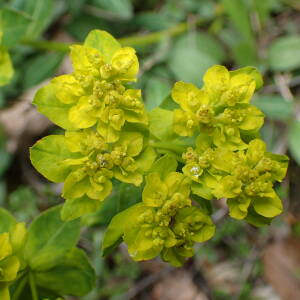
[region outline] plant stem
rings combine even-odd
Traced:
[[[180,23],[168,29],[143,35],[135,35],[118,39],[118,40],[122,46],[142,46],[156,43],[163,39],[163,38],[176,36],[181,34],[187,31],[191,25],[197,23],[201,22],[198,20],[192,23],[186,22]],[[70,44],[66,43],[58,42],[43,40],[23,40],[21,43],[24,45],[32,47],[37,49],[64,52],[68,52]]]
[[[18,285],[15,290],[13,295],[12,296],[12,300],[18,300],[28,280],[28,276],[25,276],[28,274],[24,274],[24,275],[20,280]]]
[[[46,40],[23,40],[20,42],[24,45],[41,50],[45,50],[63,52],[68,52],[70,44],[66,43],[50,41]]]
[[[37,289],[34,277],[32,273],[33,272],[29,272],[29,283],[32,296],[32,300],[39,300],[38,295]]]
[[[122,46],[140,46],[152,44],[159,42],[162,39],[167,37],[171,37],[179,35],[187,31],[190,25],[186,22],[183,23],[180,23],[175,26],[168,29],[143,35],[136,35],[123,38],[121,38],[118,40]]]

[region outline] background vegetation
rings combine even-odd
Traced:
[[[59,129],[52,125],[31,106],[31,101],[36,90],[54,76],[72,71],[67,55],[69,43],[81,43],[91,29],[104,29],[120,39],[121,44],[136,48],[140,61],[140,76],[136,86],[143,89],[143,96],[148,110],[160,105],[168,95],[175,80],[182,80],[202,86],[201,78],[206,69],[214,64],[223,64],[230,68],[252,65],[258,67],[264,76],[265,84],[253,101],[266,115],[266,122],[261,134],[268,145],[268,150],[277,153],[287,153],[291,158],[287,178],[277,189],[284,200],[285,212],[273,222],[270,227],[258,229],[244,223],[224,218],[227,212],[221,202],[216,203],[218,210],[213,216],[219,228],[215,237],[197,250],[197,255],[182,268],[176,271],[158,260],[138,264],[131,261],[123,244],[107,258],[100,258],[100,245],[104,230],[113,215],[139,200],[139,190],[123,183],[120,188],[121,192],[114,192],[99,212],[84,219],[87,226],[78,245],[89,254],[97,273],[97,286],[88,296],[79,298],[86,300],[111,299],[176,299],[180,300],[225,299],[300,299],[300,105],[300,0],[64,0],[0,0],[0,29],[2,58],[0,62],[0,84],[9,83],[0,88],[0,120],[2,124],[0,135],[0,205],[10,210],[19,221],[30,222],[38,213],[55,204],[60,203],[60,186],[46,181],[31,166],[28,157],[28,148],[38,139]],[[8,63],[8,54],[3,50],[7,49],[13,63],[14,72]]]

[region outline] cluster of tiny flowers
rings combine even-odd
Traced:
[[[148,120],[141,97],[141,90],[127,88],[125,84],[135,81],[139,67],[138,60],[134,49],[129,47],[122,48],[116,40],[106,32],[95,30],[90,33],[85,41],[84,45],[72,45],[70,55],[74,70],[72,74],[62,75],[53,79],[49,84],[38,91],[33,102],[42,113],[59,126],[66,130],[64,135],[46,137],[35,144],[31,150],[31,159],[34,166],[47,178],[55,182],[64,182],[62,195],[67,201],[64,207],[63,218],[67,220],[77,217],[87,212],[91,212],[100,207],[101,201],[111,193],[113,177],[123,182],[138,185],[142,183],[143,168],[145,164],[139,159],[143,153],[143,161],[145,161],[145,151],[144,135],[129,126],[133,123],[147,126]],[[53,166],[47,169],[41,162],[45,157],[42,152],[53,148],[54,143],[60,153],[55,160],[58,170],[54,170]],[[153,154],[146,151],[150,164]],[[105,41],[101,44],[97,43],[99,36]],[[78,207],[82,208],[82,212],[78,211]]]
[[[191,180],[181,173],[175,172],[170,172],[162,179],[159,173],[154,172],[149,174],[146,178],[146,184],[142,196],[142,202],[131,207],[113,219],[110,227],[111,227],[118,226],[120,220],[128,220],[123,226],[124,235],[123,238],[127,244],[129,253],[134,260],[140,260],[151,259],[159,255],[166,261],[171,263],[176,266],[181,266],[186,257],[194,256],[193,246],[195,242],[203,242],[211,238],[215,231],[215,226],[210,217],[197,207],[192,205],[190,198],[190,188]],[[107,234],[108,238],[111,232],[109,227]]]
[[[141,91],[128,88],[128,83],[135,81],[138,71],[138,60],[132,47],[121,48],[118,42],[106,32],[95,30],[90,33],[82,46],[77,45],[70,47],[74,73],[55,78],[46,86],[39,90],[35,97],[34,102],[40,112],[66,131],[61,135],[50,135],[37,142],[31,149],[31,161],[38,171],[51,181],[64,183],[62,195],[66,200],[61,212],[63,220],[70,220],[98,210],[102,202],[112,191],[112,179],[137,186],[141,185],[145,175],[146,183],[142,193],[142,201],[128,208],[114,216],[105,234],[102,247],[104,254],[111,250],[122,240],[128,245],[129,254],[136,261],[151,259],[158,256],[175,266],[181,266],[186,258],[192,256],[194,243],[206,241],[214,235],[215,227],[207,211],[193,203],[191,195],[195,196],[198,202],[226,198],[230,216],[237,219],[246,219],[249,223],[259,226],[267,224],[282,211],[282,204],[274,189],[274,183],[282,181],[286,172],[288,160],[286,156],[267,153],[265,143],[259,139],[259,131],[264,121],[264,114],[250,103],[253,93],[262,83],[261,76],[255,68],[248,67],[229,72],[225,67],[217,65],[210,68],[203,77],[204,85],[201,89],[190,83],[176,82],[170,95],[180,107],[166,114],[173,116],[173,123],[167,130],[159,123],[164,120],[148,117],[141,99]],[[153,128],[158,128],[162,131],[170,130],[175,138],[164,142],[170,143],[166,152],[154,148],[158,135],[153,133]],[[182,144],[189,139],[194,147],[185,146],[183,151],[171,151],[174,140]],[[182,166],[182,170],[176,166],[178,160]]]
[[[173,98],[182,108],[174,111],[174,130],[181,135],[191,135],[198,131],[195,148],[190,147],[182,156],[185,163],[182,172],[193,181],[192,186],[193,193],[207,200],[226,198],[231,218],[244,219],[255,225],[269,224],[271,219],[282,212],[282,203],[273,188],[274,183],[282,181],[286,173],[288,160],[286,156],[267,152],[265,143],[258,136],[258,131],[263,123],[263,113],[257,108],[249,104],[252,95],[256,87],[256,80],[246,68],[231,72],[222,66],[214,66],[208,70],[204,76],[204,88],[199,89],[192,85],[181,82],[176,84],[172,92]]]
[[[230,72],[223,66],[216,65],[208,70],[204,76],[204,87],[199,89],[191,83],[177,82],[172,91],[172,99],[181,106],[174,111],[174,131],[182,136],[192,136],[200,132],[212,137],[214,145],[220,147],[232,150],[246,149],[247,145],[243,139],[247,136],[256,134],[263,124],[264,120],[264,116],[261,111],[249,103],[252,96],[255,90],[256,84],[254,78],[246,73],[234,71]]]

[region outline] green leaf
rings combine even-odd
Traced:
[[[66,178],[70,171],[70,166],[63,163],[64,160],[78,157],[78,154],[73,153],[69,151],[65,143],[65,137],[62,135],[51,135],[45,137],[34,144],[30,149],[30,158],[33,165],[40,173],[48,179],[55,182],[63,182]]]
[[[248,209],[248,213],[246,218],[245,219],[247,222],[257,227],[261,227],[263,226],[270,225],[272,218],[267,218],[260,215],[254,210],[252,205],[250,205]]]
[[[112,17],[118,17],[122,19],[130,19],[133,15],[133,6],[131,0],[109,0],[111,1],[103,0],[92,0],[92,4],[106,11],[111,14]]]
[[[1,31],[3,34],[1,44],[7,47],[11,47],[17,44],[23,36],[27,28],[27,27],[31,20],[30,17],[22,12],[5,7],[0,10],[0,25]]]
[[[190,33],[182,36],[175,42],[168,59],[167,63],[170,69],[174,74],[177,80],[181,80],[199,85],[201,84],[201,78],[210,66],[221,63],[225,57],[225,52],[221,45],[211,36],[203,33]]]
[[[26,0],[24,10],[31,16],[33,20],[28,27],[26,33],[26,38],[35,39],[39,37],[45,30],[49,25],[51,23],[52,19],[54,16],[54,1],[52,0],[44,0],[40,1],[32,0]]]
[[[79,0],[75,1],[71,0],[67,0],[68,9],[72,15],[76,15],[80,13],[81,13],[81,12],[83,5],[88,1],[86,0]]]
[[[54,73],[60,64],[65,54],[57,52],[59,53],[49,53],[35,56],[34,58],[27,60],[24,66],[24,74],[23,89],[27,89],[39,83],[45,79],[50,77],[54,75]]]
[[[114,187],[112,194],[105,199],[102,203],[103,203],[99,211],[93,214],[83,217],[83,223],[89,226],[102,225],[108,225],[114,216],[120,212],[137,203],[141,201],[142,187],[137,187],[131,184],[115,182]]]
[[[11,231],[11,230],[16,223],[16,221],[14,217],[5,209],[0,207],[0,218],[1,222],[0,223],[0,233],[8,232]]]
[[[38,90],[34,97],[33,104],[37,106],[38,111],[43,114],[48,118],[54,123],[62,128],[72,130],[74,128],[68,117],[70,108],[72,105],[65,104],[60,101],[56,98],[53,86],[50,84]]]
[[[179,104],[174,101],[171,96],[171,94],[169,94],[163,101],[160,106],[160,108],[164,109],[169,110],[179,109],[180,108]]]
[[[271,45],[269,49],[268,61],[271,69],[275,71],[290,71],[296,69],[300,67],[300,57],[299,53],[300,45],[300,35],[292,35],[276,39]]]
[[[0,207],[4,205],[5,200],[7,192],[6,184],[4,180],[0,181]]]
[[[53,267],[60,264],[64,261],[64,257],[69,250],[75,246],[79,238],[80,232],[80,221],[76,220],[68,222],[64,222],[61,220],[60,213],[61,206],[56,206],[44,212],[35,219],[29,227],[27,240],[24,251],[24,257],[32,270],[41,271],[48,270]]]
[[[300,121],[297,120],[292,123],[289,129],[288,140],[289,151],[299,166],[300,164]]]
[[[37,285],[48,289],[56,292],[61,295],[83,296],[87,294],[94,286],[95,282],[95,272],[90,263],[87,256],[83,250],[74,248],[64,255],[62,261],[49,270],[42,272],[35,272],[34,275]]]
[[[9,166],[11,161],[11,154],[7,152],[5,145],[6,144],[6,140],[4,134],[0,127],[0,176],[2,176]]]
[[[229,15],[230,19],[234,25],[237,30],[241,33],[243,37],[250,45],[253,44],[255,40],[253,32],[251,26],[249,15],[249,10],[243,0],[222,0],[222,3],[226,13]]]
[[[95,29],[96,28],[100,28],[103,30],[108,31],[112,34],[116,34],[115,33],[112,26],[109,25],[107,21],[95,16],[88,14],[85,13],[81,11],[79,15],[73,19],[72,19],[70,23],[69,23],[64,26],[65,30],[77,40],[80,41],[84,41],[85,37],[89,34],[89,32]],[[74,0],[68,0],[73,3],[74,3]]]
[[[255,198],[252,204],[255,211],[260,215],[267,218],[271,218],[276,216],[280,214],[283,210],[281,201],[277,194],[274,192],[275,193],[271,196],[258,198]]]
[[[69,221],[80,217],[86,214],[92,213],[100,209],[100,208],[103,204],[103,202],[98,200],[90,199],[88,196],[84,195],[83,197],[74,199],[67,199],[62,208],[61,212],[61,216],[62,220],[67,221]]]
[[[262,110],[265,115],[270,119],[277,120],[286,120],[292,116],[294,108],[294,104],[291,102],[286,101],[286,100],[279,96],[273,95],[257,95],[252,102],[252,104]]]
[[[173,131],[173,113],[174,112],[159,108],[156,108],[152,110],[152,111],[148,113],[149,119],[149,127],[150,133],[158,139],[164,141],[171,140],[175,137],[175,133]]]
[[[231,46],[233,54],[233,56],[237,64],[241,66],[255,65],[258,63],[257,60],[257,56],[256,49],[253,45],[248,42],[244,40],[243,40]]]
[[[112,57],[115,52],[116,51],[121,47],[117,40],[111,35],[108,33],[104,31],[98,30],[94,30],[90,32],[85,40],[84,45],[98,49],[104,56],[106,61],[110,62]]]
[[[142,203],[138,203],[125,210],[118,214],[114,216],[109,225],[105,233],[104,238],[102,244],[102,255],[105,256],[115,248],[121,241],[123,236],[127,229],[135,225],[136,221],[136,216],[140,214],[144,210],[144,206]]]
[[[135,15],[134,20],[133,20],[135,24],[142,28],[152,31],[159,31],[165,29],[167,29],[175,25],[175,22],[168,15],[164,15],[156,12],[142,12],[142,13]]]
[[[146,103],[145,105],[148,111],[152,110],[153,108],[158,107],[169,94],[170,92],[170,87],[171,89],[169,82],[168,82],[156,77],[150,77],[147,81],[145,88],[145,95]]]
[[[14,73],[14,71],[10,56],[7,50],[4,46],[0,46],[0,86],[2,86],[8,84],[12,78]]]
[[[8,200],[10,208],[10,209],[14,214],[19,222],[25,222],[31,219],[39,213],[37,206],[38,200],[37,196],[32,190],[29,186],[24,186],[20,185],[16,190],[9,194]]]
[[[173,156],[169,154],[165,154],[165,155],[159,158],[153,165],[149,172],[149,173],[156,172],[160,174],[161,179],[163,179],[171,172],[175,172],[177,168],[177,161]]]

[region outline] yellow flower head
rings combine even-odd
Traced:
[[[119,138],[120,132],[125,122],[134,123],[147,123],[147,118],[141,98],[141,90],[129,89],[123,84],[130,82],[136,81],[139,65],[137,57],[133,48],[128,47],[122,48],[116,40],[106,32],[95,30],[88,35],[83,45],[75,45],[71,46],[71,59],[74,70],[73,74],[64,75],[54,78],[49,85],[41,89],[37,94],[34,101],[40,111],[50,118],[56,124],[66,129],[80,129],[89,128],[96,125],[98,131],[104,138],[106,142],[114,142]],[[58,111],[52,110],[55,106]]]
[[[255,134],[262,126],[264,116],[262,112],[255,107],[249,104],[251,98],[256,86],[256,82],[254,77],[247,68],[229,72],[225,67],[216,65],[210,68],[204,76],[204,85],[202,89],[198,89],[195,85],[189,83],[177,82],[174,86],[172,92],[172,97],[175,102],[179,104],[181,108],[174,111],[174,131],[181,136],[192,136],[198,131],[205,133],[212,137],[215,145],[233,150],[242,149],[246,148],[246,144],[243,139],[243,135]]]

